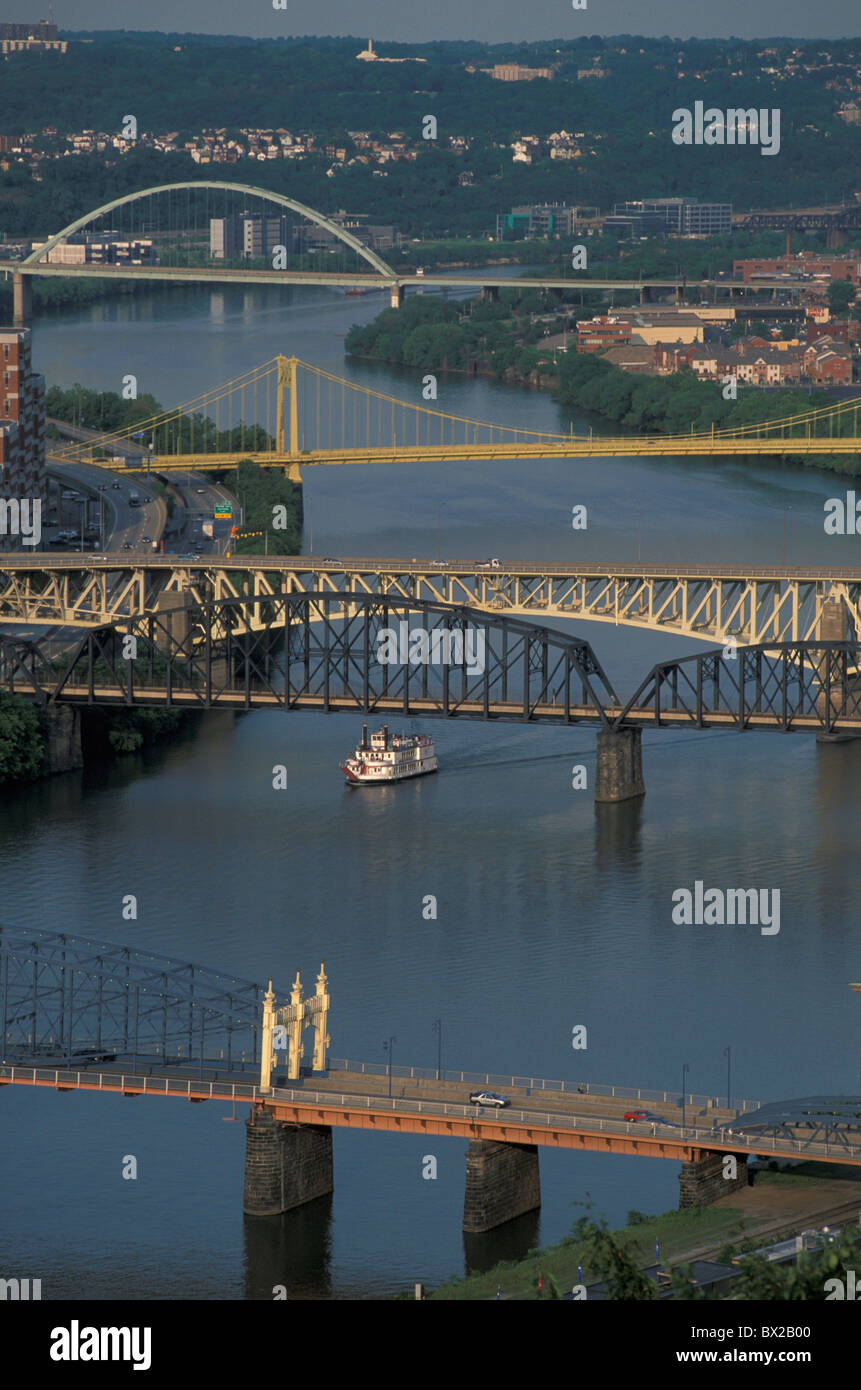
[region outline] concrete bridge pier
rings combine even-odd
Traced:
[[[181,644],[187,641],[191,627],[191,612],[194,602],[192,595],[186,591],[165,591],[158,595],[154,607],[160,623],[156,629],[156,644],[161,650],[168,651],[173,643]]]
[[[855,640],[855,630],[849,631],[849,618],[844,599],[827,599],[823,604],[817,634],[819,641],[834,641]],[[856,738],[854,734],[838,733],[834,734],[818,733],[815,740],[819,743],[845,742]],[[831,694],[832,709],[835,713],[841,706],[844,696],[843,686],[832,687]],[[823,692],[817,700],[819,714],[824,716],[827,697]],[[858,689],[857,682],[852,682],[852,691]]]
[[[735,1155],[737,1169],[736,1178],[724,1177],[724,1160],[733,1155],[712,1151],[697,1151],[694,1160],[683,1162],[679,1177],[679,1209],[711,1205],[719,1199],[748,1186],[750,1178],[748,1171],[746,1154]]]
[[[468,1233],[486,1232],[540,1207],[540,1184],[537,1146],[485,1140],[471,1140],[466,1153],[466,1179],[463,1224],[463,1230]]]
[[[597,739],[597,750],[595,788],[595,803],[621,802],[645,795],[645,789],[642,767],[641,730],[636,728],[613,731],[598,730]]]
[[[17,329],[32,326],[32,277],[27,275],[13,274],[13,327]]]
[[[266,1107],[254,1108],[246,1124],[246,1144],[243,1213],[254,1216],[274,1216],[296,1208],[333,1191],[332,1132],[330,1127],[298,1124],[276,1120]]]
[[[81,739],[81,710],[73,706],[50,704],[43,711],[46,746],[44,773],[48,775],[74,770],[83,767],[83,757]]]
[[[401,285],[393,284],[390,287],[390,307],[395,308],[400,308],[403,304],[405,292],[405,287]]]
[[[497,302],[499,298],[499,286],[493,285],[483,285],[480,294],[482,300],[486,300],[492,302]]]

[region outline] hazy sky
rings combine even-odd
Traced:
[[[619,34],[757,38],[766,36],[823,37],[855,36],[861,32],[861,7],[858,0],[696,0],[589,0],[586,10],[573,10],[571,0],[409,0],[288,0],[286,9],[275,10],[271,0],[142,0],[54,0],[55,21],[64,29],[122,29],[253,35],[267,37],[311,34],[372,36],[406,43],[440,39],[476,39],[493,42]],[[20,21],[48,14],[48,0],[7,0],[3,17]]]

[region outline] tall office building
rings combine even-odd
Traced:
[[[215,260],[270,259],[278,246],[284,246],[291,255],[294,248],[294,233],[292,220],[286,215],[254,215],[244,213],[227,217],[210,219],[210,255]]]
[[[30,330],[0,330],[0,500],[44,500],[46,496],[45,451],[45,381],[43,376],[32,371]],[[0,551],[21,549],[20,536],[0,533]]]

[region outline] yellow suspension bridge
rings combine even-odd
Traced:
[[[116,431],[96,434],[51,448],[53,458],[113,467],[118,457],[134,470],[230,469],[244,458],[263,466],[282,467],[299,482],[299,467],[390,462],[632,456],[729,455],[791,456],[861,453],[858,416],[861,397],[739,428],[656,435],[557,434],[468,419],[400,399],[346,379],[294,357],[278,356],[183,404]]]

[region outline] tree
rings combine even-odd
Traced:
[[[858,1260],[857,1247],[848,1233],[818,1252],[800,1252],[796,1265],[778,1266],[760,1257],[750,1256],[743,1261],[738,1285],[739,1295],[742,1299],[791,1301],[800,1300],[814,1300],[823,1301],[834,1295],[834,1285],[826,1289],[826,1281],[836,1280],[842,1282],[844,1298],[846,1294],[847,1271],[854,1270]]]
[[[830,281],[828,288],[828,297],[829,307],[833,316],[838,317],[844,317],[848,308],[855,302],[855,290],[852,284],[847,280],[834,279]]]
[[[0,691],[0,783],[39,777],[43,770],[46,745],[38,710],[21,696]]]
[[[642,1272],[638,1249],[630,1236],[609,1230],[605,1221],[595,1222],[581,1219],[574,1228],[586,1240],[586,1253],[584,1260],[605,1284],[607,1299],[620,1300],[653,1301],[658,1297],[658,1286]]]

